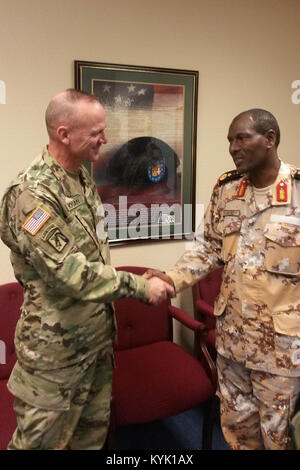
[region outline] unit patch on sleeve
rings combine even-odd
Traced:
[[[51,234],[49,238],[47,240],[58,252],[62,252],[66,245],[68,244],[69,240],[57,227]]]
[[[51,216],[50,215],[49,213],[39,207],[37,207],[25,222],[22,226],[22,228],[23,228],[32,235],[36,235],[41,228]]]

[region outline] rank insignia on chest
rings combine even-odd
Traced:
[[[243,178],[239,185],[237,193],[237,197],[243,197],[245,193],[246,189],[248,183],[246,178]]]
[[[277,184],[276,189],[276,193],[277,201],[280,202],[287,202],[288,198],[288,193],[287,184],[282,180]]]

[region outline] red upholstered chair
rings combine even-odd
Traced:
[[[16,282],[0,285],[0,345],[1,349],[0,356],[0,450],[5,450],[16,427],[16,419],[13,407],[14,398],[7,389],[7,382],[13,367],[16,361],[16,357],[14,345],[14,334],[17,321],[20,315],[20,309],[23,302],[23,288]]]
[[[213,402],[216,386],[216,374],[214,364],[207,352],[203,331],[203,325],[181,310],[171,305],[170,301],[166,301],[157,306],[149,306],[134,299],[121,299],[115,302],[116,317],[118,330],[117,339],[114,345],[114,352],[116,364],[113,379],[113,390],[112,421],[117,426],[149,422],[177,414],[203,403],[207,412],[204,422],[202,448],[211,448],[212,422],[212,413],[209,404]],[[172,318],[176,319],[195,332],[195,356],[191,354],[173,342],[172,329]],[[141,275],[148,268],[125,266],[116,269],[129,271]]]
[[[214,311],[214,302],[220,291],[221,282],[222,282],[223,267],[222,267],[210,273],[204,278],[197,282],[193,287],[193,293],[195,313],[195,318],[203,323],[207,326],[208,330],[206,341],[207,346],[211,356],[214,358],[216,357],[215,344],[215,319],[213,311]]]

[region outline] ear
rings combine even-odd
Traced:
[[[267,140],[267,148],[270,148],[275,147],[276,141],[276,135],[274,130],[272,128],[265,133],[265,136]]]
[[[64,126],[60,126],[59,128],[58,126],[56,133],[57,131],[58,140],[59,138],[60,142],[66,145],[70,144],[69,131],[68,127]]]

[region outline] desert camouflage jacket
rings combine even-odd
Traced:
[[[224,265],[223,279],[220,293],[215,302],[214,312],[217,317],[216,334],[216,346],[219,353],[228,358],[244,363],[246,367],[286,376],[300,376],[300,171],[293,167],[282,162],[276,181],[265,198],[264,202],[257,206],[252,185],[247,179],[234,171],[222,176],[215,187],[202,224],[198,230],[193,248],[182,256],[173,269],[166,273],[173,279],[177,292],[191,285],[217,267]]]
[[[111,267],[107,239],[103,234],[104,217],[102,205],[93,182],[85,168],[81,167],[78,175],[69,174],[49,153],[46,147],[42,155],[35,160],[24,173],[21,173],[5,192],[0,209],[0,234],[3,241],[11,249],[11,260],[16,278],[24,287],[24,302],[20,318],[16,328],[15,341],[16,350],[19,361],[24,367],[43,370],[60,368],[80,361],[90,354],[98,350],[108,334],[113,335],[115,331],[108,331],[108,325],[115,324],[111,320],[114,315],[111,302],[123,296],[133,296],[145,301],[147,297],[147,281],[140,277],[126,272],[117,272]]]

